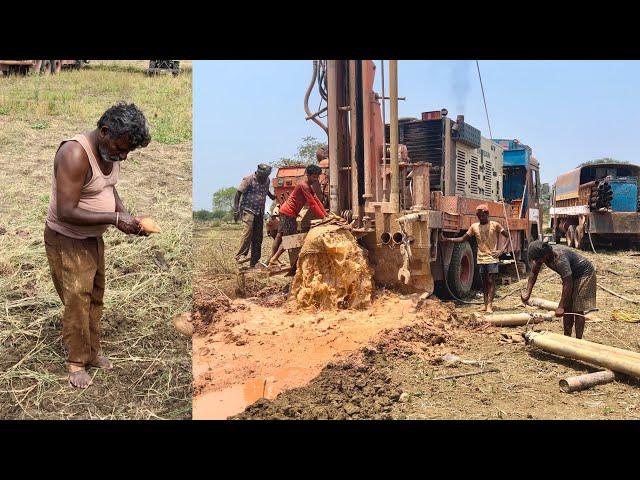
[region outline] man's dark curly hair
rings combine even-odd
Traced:
[[[529,260],[537,260],[545,257],[553,251],[551,245],[545,242],[539,240],[535,240],[529,244],[528,251],[528,256]]]
[[[148,122],[140,109],[133,103],[119,102],[111,107],[102,115],[97,124],[98,128],[105,126],[108,128],[109,135],[114,139],[127,135],[132,146],[132,150],[141,147],[146,147],[149,143],[151,139]]]
[[[319,175],[322,173],[322,169],[318,165],[312,164],[307,166],[305,170],[305,174],[310,175]]]

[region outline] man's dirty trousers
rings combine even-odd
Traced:
[[[94,237],[80,240],[61,235],[45,225],[44,242],[53,282],[57,292],[65,307],[62,321],[63,327],[62,331],[63,341],[66,351],[66,364],[83,367],[96,361],[100,348],[100,323],[103,307],[103,300],[105,285],[104,244],[102,237]]]
[[[243,230],[239,249],[236,258],[238,259],[245,256],[251,251],[250,266],[255,266],[261,258],[262,240],[263,242],[263,227],[264,221],[262,215],[256,215],[244,209],[241,214],[241,220],[243,224]]]

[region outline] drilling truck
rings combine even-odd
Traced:
[[[383,69],[381,95],[373,91],[376,66],[371,60],[315,60],[312,78],[305,97],[306,119],[315,121],[328,136],[328,172],[322,188],[328,209],[352,223],[352,232],[367,252],[376,283],[386,285],[403,285],[419,291],[433,292],[436,282],[443,282],[454,296],[464,297],[470,293],[477,275],[476,246],[473,241],[456,244],[438,242],[440,232],[447,236],[460,236],[476,221],[475,208],[482,203],[488,204],[490,218],[509,229],[513,254],[526,264],[526,250],[529,242],[540,237],[541,223],[539,166],[530,148],[517,140],[491,139],[482,136],[480,130],[465,122],[463,115],[451,119],[445,109],[421,113],[421,118],[398,119],[397,61],[389,61],[389,92],[385,91],[385,78]],[[278,203],[282,203],[304,173],[298,169],[288,177],[286,167],[277,172],[274,184]],[[308,107],[309,96],[315,83],[326,106],[313,114]],[[386,100],[390,117],[386,123]],[[327,125],[320,119],[325,112]]]

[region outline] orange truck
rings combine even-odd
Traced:
[[[305,97],[306,120],[312,120],[326,132],[328,143],[325,177],[322,181],[323,198],[331,212],[353,223],[352,232],[367,251],[376,283],[383,285],[405,285],[415,290],[433,292],[436,282],[443,284],[456,296],[463,297],[471,293],[478,277],[475,242],[439,243],[439,235],[460,236],[476,221],[475,210],[480,203],[488,204],[490,218],[509,230],[513,249],[503,260],[512,260],[512,255],[526,264],[526,250],[530,241],[541,237],[542,214],[541,210],[539,166],[529,147],[516,140],[490,139],[484,137],[460,115],[451,119],[446,110],[424,112],[420,118],[398,119],[397,61],[389,60],[388,92],[376,93],[373,88],[376,65],[370,60],[316,60],[310,86]],[[303,168],[284,167],[279,170],[273,182],[278,202],[282,203],[304,172]],[[308,107],[309,94],[314,83],[317,78],[320,94],[327,106],[312,114]],[[389,106],[389,122],[385,121],[386,99]],[[320,121],[325,111],[327,125]]]

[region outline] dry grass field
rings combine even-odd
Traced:
[[[191,309],[191,141],[192,83],[190,63],[177,78],[167,75],[149,78],[143,74],[148,62],[93,61],[80,71],[64,71],[54,76],[0,76],[0,179],[3,185],[0,204],[0,419],[178,419],[191,417],[191,342],[172,327],[171,316]],[[135,214],[147,214],[158,220],[163,232],[147,238],[126,236],[113,228],[104,235],[107,283],[103,321],[103,351],[114,363],[113,371],[90,370],[94,383],[86,390],[77,390],[67,385],[61,331],[62,305],[51,282],[42,233],[50,194],[53,159],[60,141],[82,131],[91,130],[105,109],[120,100],[133,101],[143,110],[151,126],[152,141],[147,148],[132,152],[123,164],[118,190],[127,208]]]

